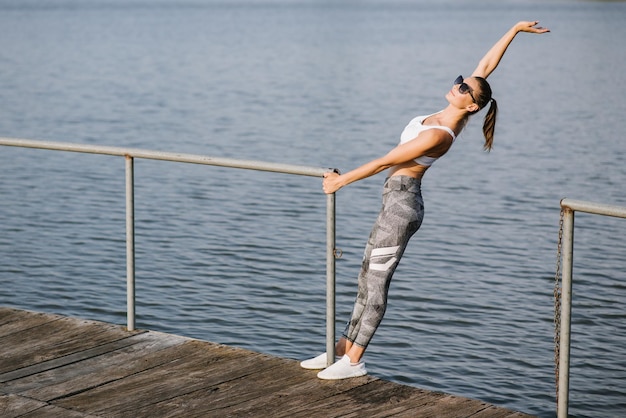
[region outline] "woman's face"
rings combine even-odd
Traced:
[[[476,97],[479,90],[479,85],[476,79],[469,77],[471,78],[464,79],[459,76],[452,87],[450,91],[446,94],[446,98],[450,104],[455,106],[460,109],[466,109],[473,112],[479,108],[473,99]]]

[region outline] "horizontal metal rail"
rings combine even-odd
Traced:
[[[0,137],[0,145],[28,148],[32,148],[74,152],[129,157],[136,158],[208,165],[262,171],[317,177],[323,177],[324,173],[333,170],[314,167],[266,162],[250,160],[245,160],[226,158],[220,158],[200,155],[157,151],[131,148],[57,142],[9,138]]]
[[[568,413],[570,361],[571,327],[572,295],[573,258],[574,216],[575,211],[622,218],[626,218],[626,207],[602,204],[568,199],[563,199],[560,203],[563,214],[563,232],[562,236],[563,248],[561,306],[559,366],[557,396],[558,400],[557,407],[557,418],[567,418]]]
[[[21,139],[0,137],[0,145],[6,146],[117,156],[125,157],[126,183],[126,235],[127,257],[127,326],[129,330],[135,330],[135,246],[134,223],[134,158],[208,165],[305,176],[320,177],[334,169],[258,161],[215,157],[191,154],[167,152],[130,148]],[[336,279],[335,258],[335,194],[327,194],[326,227],[326,259],[327,263],[326,274],[327,297],[326,310],[326,337],[327,359],[334,359],[335,319],[335,283]]]
[[[589,202],[570,199],[561,199],[561,206],[564,210],[568,208],[574,211],[584,212],[589,213],[613,217],[626,218],[626,207]]]

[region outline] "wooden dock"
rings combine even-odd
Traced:
[[[324,381],[317,379],[316,372],[301,369],[296,360],[280,358],[194,339],[151,331],[128,331],[121,326],[54,315],[0,307],[0,417],[16,417],[186,417],[431,417],[520,418],[528,415],[493,406],[483,402],[397,384],[368,376],[340,381]]]

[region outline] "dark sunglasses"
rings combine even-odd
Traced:
[[[464,94],[468,93],[472,99],[475,104],[477,102],[476,101],[472,93],[472,91],[468,84],[464,83],[464,79],[462,75],[460,75],[454,80],[454,85],[459,85],[459,93]]]

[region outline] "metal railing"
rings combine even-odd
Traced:
[[[131,331],[135,329],[135,258],[134,193],[134,158],[146,159],[217,166],[305,176],[322,177],[332,169],[257,161],[222,158],[190,154],[166,152],[129,148],[7,138],[0,137],[0,145],[6,146],[119,156],[125,158],[127,275],[127,328]],[[557,414],[558,418],[566,418],[568,414],[572,288],[574,217],[576,211],[615,217],[626,218],[626,207],[622,207],[567,199],[563,199],[560,204],[563,211],[562,281],[560,323],[560,342],[557,397],[558,395]],[[329,366],[334,358],[335,346],[335,283],[336,279],[335,264],[335,194],[328,194],[326,205],[326,349]]]
[[[135,158],[208,165],[305,176],[322,177],[332,169],[257,161],[221,158],[191,154],[175,153],[129,148],[19,139],[0,137],[0,145],[7,146],[118,156],[125,158],[126,190],[126,236],[127,258],[127,328],[131,331],[135,329],[135,236],[134,213],[134,162]],[[327,194],[326,205],[326,316],[326,344],[328,364],[334,359],[335,341],[335,194]]]
[[[571,328],[572,292],[573,252],[574,226],[574,215],[575,211],[622,218],[626,218],[626,207],[615,206],[568,199],[563,199],[560,203],[563,214],[562,249],[562,281],[560,323],[560,346],[558,366],[557,411],[558,418],[568,418],[570,356]]]

